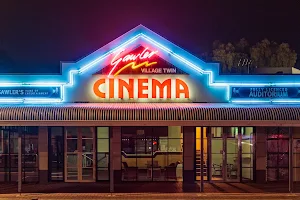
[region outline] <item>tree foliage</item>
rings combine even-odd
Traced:
[[[275,42],[264,39],[251,47],[248,42],[244,37],[234,44],[232,43],[222,43],[221,41],[217,40],[213,42],[213,53],[212,60],[215,61],[220,62],[222,69],[222,73],[227,73],[236,72],[241,73],[245,72],[246,69],[249,74],[249,68],[250,70],[257,67],[294,67],[297,59],[297,55],[295,51],[290,48],[289,44],[285,43],[278,44]]]
[[[222,67],[222,71],[226,73],[227,72],[237,71],[241,71],[238,67],[241,62],[241,60],[246,59],[248,59],[248,54],[245,52],[247,52],[249,48],[249,44],[246,39],[242,38],[239,42],[235,44],[229,43],[225,44],[220,42],[221,41],[215,41],[213,44],[213,59],[211,60],[215,61],[220,62]]]

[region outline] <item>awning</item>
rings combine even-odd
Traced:
[[[0,105],[0,121],[1,125],[27,125],[41,124],[62,125],[66,122],[90,122],[82,125],[92,124],[105,125],[105,124],[114,125],[117,121],[121,125],[137,125],[158,124],[163,125],[163,122],[181,125],[213,125],[224,124],[224,122],[231,122],[227,125],[242,124],[248,125],[269,123],[275,125],[274,123],[279,123],[283,125],[293,124],[293,126],[300,124],[300,105],[246,105],[211,103],[71,103],[67,104],[37,105]]]

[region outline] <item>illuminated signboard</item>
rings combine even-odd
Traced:
[[[111,60],[110,65],[102,69],[99,74],[101,75],[93,84],[93,93],[97,98],[106,99],[175,99],[190,99],[190,89],[189,84],[186,79],[187,74],[160,58],[157,50],[152,50],[140,46],[136,49],[128,54],[124,54],[121,52],[116,53]],[[184,75],[186,76],[179,76]]]
[[[52,87],[46,86],[42,87],[30,86],[11,86],[9,87],[0,87],[0,98],[49,98],[53,99],[57,98],[61,98],[61,88],[59,87]]]
[[[97,80],[94,84],[93,89],[94,94],[98,97],[103,98],[118,98],[122,99],[125,98],[124,90],[127,92],[126,98],[131,99],[137,98],[138,99],[155,99],[159,98],[172,99],[190,99],[190,93],[188,84],[183,80],[179,78],[167,78],[161,81],[155,78],[128,78],[124,79],[120,78],[116,79],[110,78],[102,78]]]
[[[130,68],[134,70],[143,67],[149,67],[158,63],[154,61],[154,62],[149,61],[150,58],[158,52],[156,51],[149,51],[148,48],[145,48],[141,53],[135,54],[128,54],[123,57],[120,56],[121,51],[115,55],[111,62],[112,68],[108,75],[109,76],[113,73],[114,76],[116,76],[126,69],[132,67]],[[126,63],[125,66],[120,67],[119,69],[117,68],[120,63]],[[137,63],[138,60],[143,62]],[[115,72],[113,71],[118,70]]]
[[[234,98],[249,98],[258,99],[262,98],[269,99],[279,99],[296,98],[300,98],[300,88],[294,87],[232,87],[231,90],[231,97]]]
[[[136,74],[159,74],[157,75],[166,74],[187,74],[181,70],[159,57],[157,50],[150,50],[149,48],[145,48],[140,46],[127,54],[122,54],[123,51],[120,51],[114,55],[110,63],[110,65],[105,67],[95,74],[99,74],[106,75],[111,77],[115,77],[118,75],[131,74],[129,75]]]

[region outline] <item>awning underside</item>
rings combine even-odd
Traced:
[[[184,103],[75,103],[71,104],[36,105],[0,105],[0,121],[30,121],[34,120],[41,121],[51,121],[55,120],[64,121],[93,121],[97,120],[106,121],[199,121],[221,121],[232,120],[245,121],[257,120],[268,121],[272,120],[281,121],[294,121],[300,119],[300,106],[296,105],[240,105],[228,104]]]

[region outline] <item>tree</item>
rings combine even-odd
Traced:
[[[222,43],[219,43],[219,46],[213,50],[213,61],[216,61],[221,63],[222,71],[225,72],[230,72],[232,67],[234,66],[235,57],[236,53],[235,52],[235,48],[233,44],[229,43],[226,44],[226,45]],[[215,42],[214,45],[216,44]]]
[[[290,49],[290,48],[289,44],[285,43],[283,43],[278,46],[276,53],[277,66],[275,67],[294,67],[296,63],[297,57],[297,55],[295,51]]]
[[[241,38],[236,44],[230,43],[224,44],[217,40],[213,42],[213,61],[216,61],[221,63],[221,68],[223,73],[231,73],[235,72],[242,73],[244,64],[249,62],[249,44],[245,38]]]
[[[275,42],[271,42],[267,39],[265,39],[253,46],[250,51],[251,57],[254,63],[257,67],[294,67],[295,64],[297,59],[297,55],[295,51],[291,49],[290,48],[289,44],[285,43],[283,43],[279,45]]]

